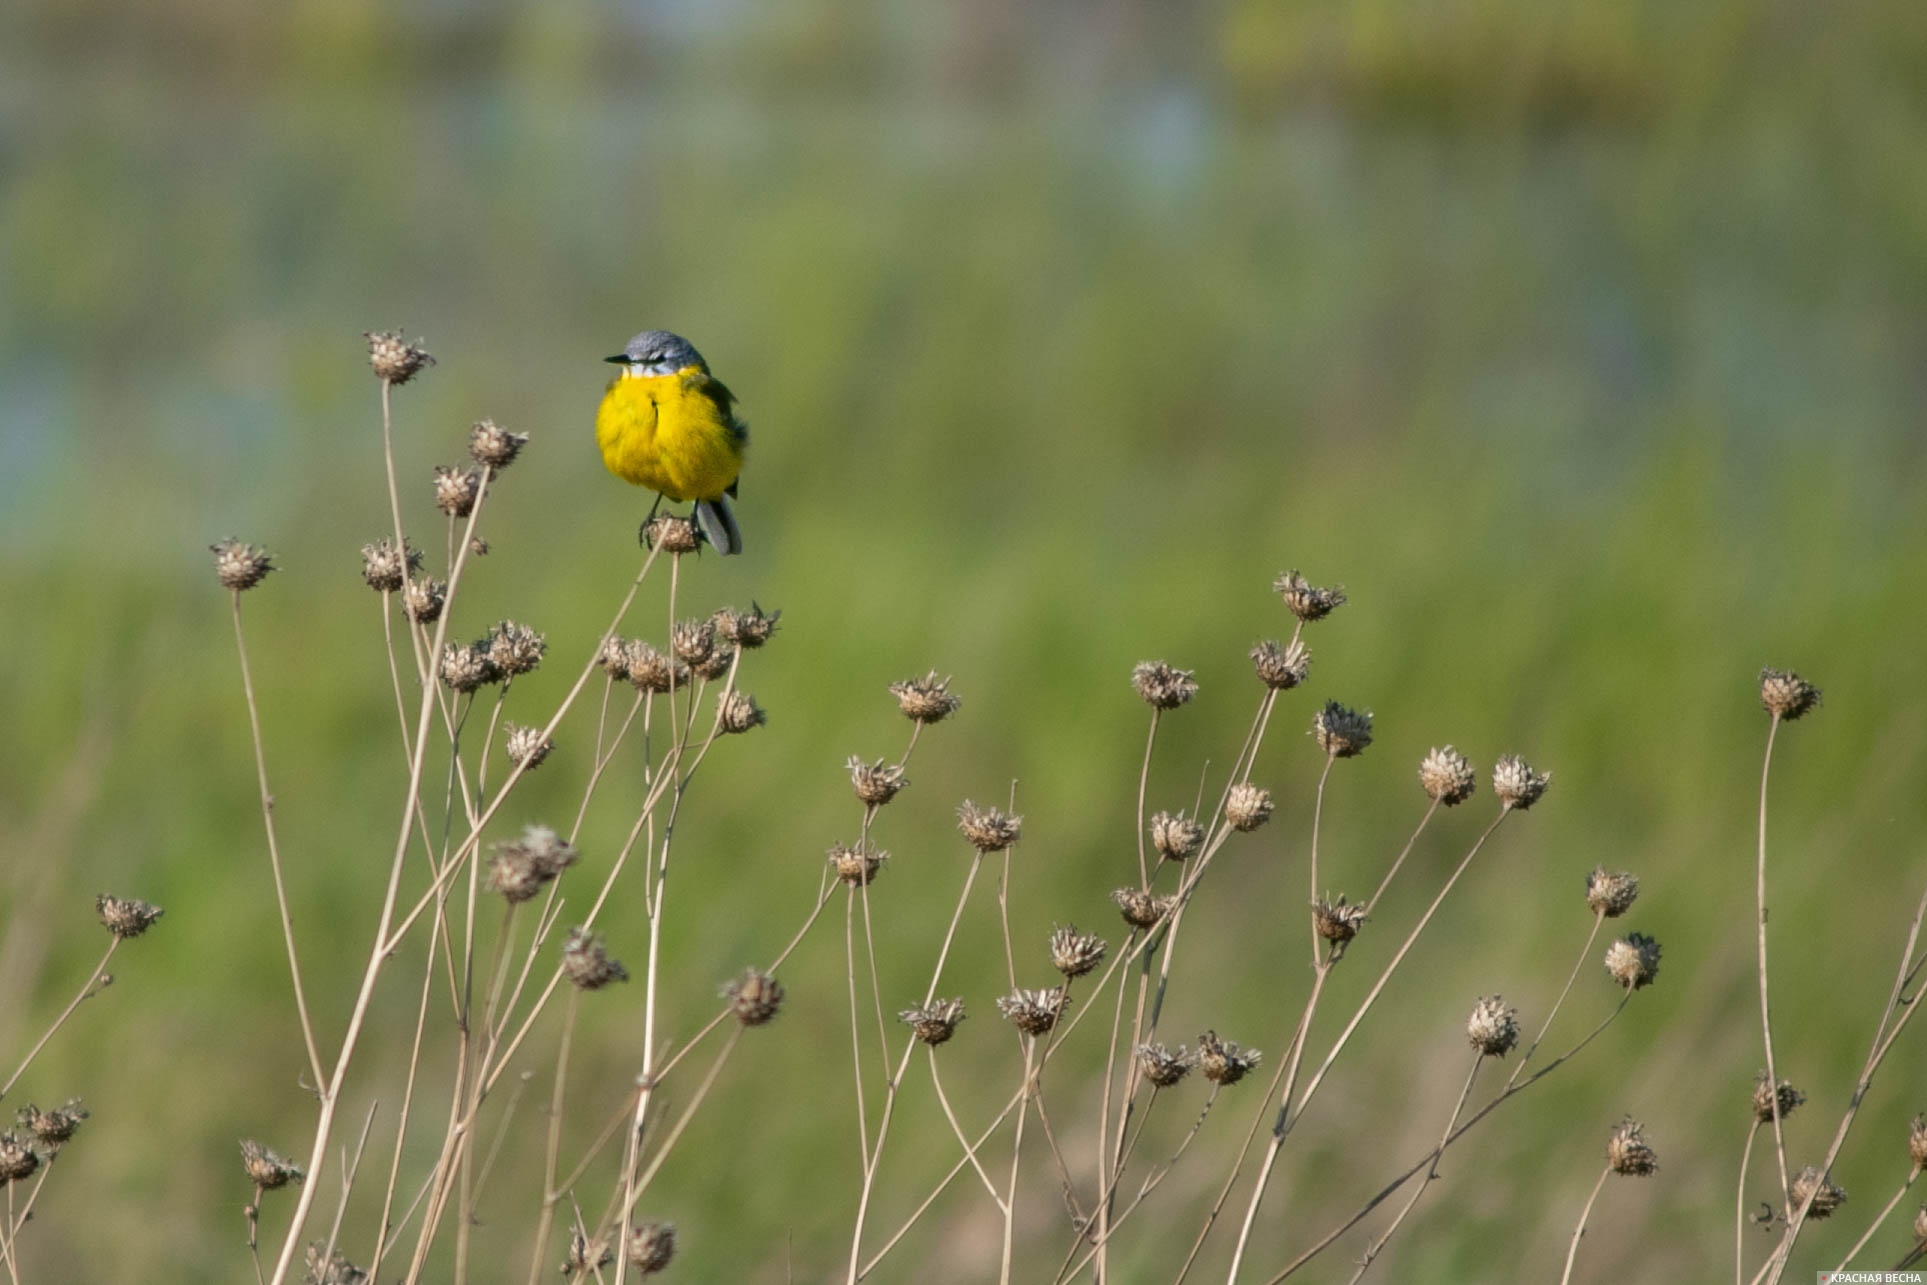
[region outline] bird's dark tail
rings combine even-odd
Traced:
[[[704,536],[719,554],[726,556],[739,554],[743,547],[741,532],[734,517],[731,501],[724,495],[712,500],[697,501],[694,507],[694,517]]]

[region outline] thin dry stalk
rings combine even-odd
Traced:
[[[1439,1143],[1432,1153],[1427,1171],[1407,1202],[1384,1232],[1363,1254],[1350,1280],[1351,1285],[1356,1285],[1412,1212],[1416,1205],[1438,1176],[1438,1163],[1468,1099],[1485,1057],[1484,1052],[1476,1052],[1461,1092],[1441,1134]]]
[[[1756,874],[1756,924],[1758,993],[1779,1185],[1781,1210],[1788,1208],[1790,1190],[1782,1124],[1777,1094],[1770,1088],[1779,1084],[1775,1060],[1769,1001],[1766,888],[1766,840],[1768,780],[1774,744],[1782,719],[1776,711],[1771,718],[1762,767],[1759,796],[1758,835]]]
[[[1569,1285],[1580,1241],[1583,1235],[1593,1206],[1608,1177],[1613,1171],[1610,1164],[1603,1168],[1582,1210],[1572,1235],[1561,1279],[1560,1285]]]
[[[101,958],[79,991],[32,1047],[14,1072],[0,1088],[0,1099],[10,1091],[48,1043],[84,1001],[96,994],[95,986],[101,979],[122,938],[114,935]]]

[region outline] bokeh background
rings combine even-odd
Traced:
[[[494,496],[463,628],[514,615],[548,632],[552,661],[514,696],[529,717],[558,698],[633,570],[642,497],[604,474],[588,434],[607,354],[650,325],[688,334],[738,393],[757,434],[740,506],[749,552],[696,566],[684,602],[782,608],[783,631],[747,674],[771,725],[726,747],[688,805],[671,1027],[693,1027],[724,976],[776,949],[809,903],[825,846],[855,833],[843,760],[896,753],[907,730],[884,687],[929,667],[954,676],[964,711],[926,738],[878,837],[896,856],[876,890],[888,1006],[916,1000],[966,857],[950,823],[958,800],[1016,798],[1027,818],[1012,913],[1040,986],[1051,923],[1119,932],[1104,893],[1127,878],[1142,709],[1125,681],[1150,656],[1196,669],[1203,695],[1167,724],[1151,805],[1182,807],[1231,760],[1258,694],[1244,651],[1290,625],[1268,584],[1287,566],[1347,587],[1353,603],[1313,631],[1314,683],[1287,700],[1258,766],[1280,813],[1205,885],[1164,1030],[1176,1040],[1208,1027],[1276,1055],[1303,996],[1312,709],[1328,695],[1377,712],[1378,742],[1334,775],[1323,856],[1331,890],[1365,894],[1421,811],[1412,771],[1430,745],[1525,754],[1556,783],[1478,862],[1287,1150],[1254,1261],[1275,1266],[1426,1148],[1462,1076],[1464,1013],[1490,991],[1543,1015],[1587,930],[1581,880],[1596,862],[1638,873],[1645,893],[1628,921],[1665,943],[1662,976],[1600,1043],[1456,1149],[1381,1273],[1417,1283],[1550,1275],[1620,1115],[1646,1120],[1662,1171],[1606,1190],[1578,1278],[1702,1279],[1730,1270],[1733,1188],[1758,1048],[1749,927],[1761,664],[1796,667],[1827,689],[1824,709],[1781,738],[1772,839],[1780,1069],[1813,1099],[1788,1125],[1794,1163],[1818,1158],[1865,1050],[1921,879],[1927,745],[1919,672],[1927,557],[1921,402],[1927,379],[1927,9],[1908,3],[1225,0],[1221,4],[453,3],[17,0],[0,15],[0,728],[0,1042],[11,1063],[68,999],[104,944],[90,899],[109,890],[167,907],[6,1103],[83,1097],[94,1114],[23,1237],[25,1279],[238,1279],[246,1275],[239,1136],[302,1156],[310,1131],[227,617],[204,547],[230,533],[272,546],[283,569],[247,601],[278,806],[324,1040],[341,1027],[392,841],[400,762],[376,610],[356,550],[387,526],[362,330],[406,326],[441,362],[395,398],[407,506],[430,533],[426,478],[484,414],[534,439]],[[652,1212],[681,1224],[684,1280],[826,1280],[841,1262],[858,1178],[838,923],[828,922],[787,968],[791,1009],[747,1046],[662,1180]],[[1836,1177],[1855,1197],[1795,1269],[1829,1266],[1905,1172],[1905,1120],[1922,1104],[1918,1031],[1874,1090]],[[952,977],[974,1013],[946,1054],[964,1115],[978,1119],[1016,1077],[991,902],[978,900]],[[1168,1280],[1255,1104],[1231,1093],[1117,1257],[1118,1280]],[[1486,793],[1436,826],[1338,978],[1312,1046],[1317,1055],[1491,805]],[[995,1270],[995,1211],[961,1182],[877,1278],[981,1281]],[[522,1279],[546,1074],[507,1127],[477,1279]],[[633,1074],[641,1025],[634,986],[586,1027],[573,1096],[585,1138]],[[875,1227],[892,1228],[955,1153],[922,1082],[913,1084]],[[1065,1242],[1043,1153],[1028,1174],[1019,1279],[1049,1279]],[[414,1000],[405,982],[384,989],[359,1098],[392,1101]],[[580,721],[503,826],[563,816],[581,788]],[[1093,1082],[1074,1051],[1050,1085],[1059,1129],[1089,1149]],[[1615,995],[1590,963],[1553,1048],[1598,1019]],[[629,818],[605,805],[584,831],[588,864],[607,859]],[[1177,1145],[1198,1094],[1156,1121],[1145,1154]],[[635,906],[607,921],[616,954],[640,957]],[[1908,1202],[1867,1265],[1903,1251]],[[1307,1279],[1341,1279],[1355,1240]],[[661,633],[656,589],[633,627]]]

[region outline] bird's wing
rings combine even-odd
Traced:
[[[717,405],[724,419],[732,428],[739,445],[747,443],[749,435],[748,427],[735,413],[736,396],[722,382],[706,372],[690,369],[682,374],[686,388],[708,397]]]

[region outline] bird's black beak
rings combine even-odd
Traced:
[[[602,359],[606,362],[614,364],[627,364],[630,360],[626,354],[618,354]]]

